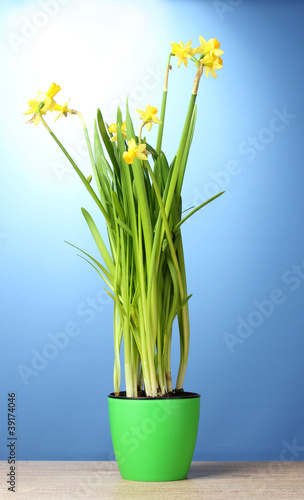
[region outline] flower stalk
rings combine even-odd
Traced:
[[[157,139],[156,152],[159,155],[161,151],[162,142],[164,126],[166,107],[168,90],[168,86],[169,72],[171,68],[170,62],[171,60],[172,53],[170,53],[167,63],[165,74],[165,79],[163,92],[161,108],[160,119],[161,123],[158,130],[158,135]]]

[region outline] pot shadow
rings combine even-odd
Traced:
[[[260,470],[265,470],[265,466],[270,462],[228,462],[209,462],[192,462],[189,472],[186,479],[192,480],[191,479],[208,477],[217,476],[234,473],[235,474],[245,475],[248,473],[256,472]]]

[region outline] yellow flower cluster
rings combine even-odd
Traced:
[[[55,111],[59,111],[59,113],[55,120],[56,120],[61,116],[67,116],[67,114],[72,112],[72,110],[68,109],[68,103],[69,101],[62,105],[57,104],[54,98],[57,93],[61,90],[60,86],[54,83],[52,84],[46,93],[41,92],[37,92],[38,95],[33,99],[28,101],[29,109],[23,114],[28,115],[33,114],[32,119],[27,123],[33,123],[38,126],[40,119],[40,115],[44,115],[48,111],[52,112]],[[43,104],[43,106],[40,105]]]
[[[191,49],[191,39],[185,46],[183,42],[177,43],[170,42],[172,47],[171,52],[172,55],[178,57],[178,69],[183,62],[185,66],[188,66],[188,59],[191,59],[198,66],[200,61],[208,78],[211,73],[212,78],[217,78],[216,70],[223,68],[222,60],[220,56],[224,53],[220,48],[220,42],[216,39],[212,38],[207,41],[200,35],[200,46]],[[53,83],[46,93],[41,92],[37,92],[37,96],[33,99],[28,101],[29,109],[23,114],[28,115],[33,115],[29,122],[38,125],[41,117],[48,111],[60,111],[55,120],[61,117],[76,112],[68,108],[69,101],[61,105],[57,104],[54,98],[61,89],[59,85]],[[142,121],[139,134],[139,142],[138,146],[133,138],[128,143],[128,150],[123,153],[123,157],[128,164],[132,164],[134,157],[143,160],[147,160],[147,156],[143,153],[147,153],[145,144],[141,144],[141,132],[144,126],[150,131],[153,123],[158,124],[162,123],[157,116],[157,110],[154,106],[147,105],[144,111],[137,109]],[[112,135],[110,142],[117,142],[117,124],[113,123],[109,127],[109,131]],[[126,120],[121,126],[122,139],[127,140],[126,125]],[[199,55],[198,59],[194,55]]]
[[[185,46],[181,41],[179,44],[171,42],[172,49],[171,51],[173,56],[178,56],[178,66],[179,68],[183,62],[188,67],[188,58],[192,59],[196,63],[200,60],[202,60],[206,75],[208,78],[210,73],[212,77],[217,78],[216,70],[221,69],[223,66],[222,60],[220,56],[224,53],[220,48],[220,44],[217,39],[212,38],[207,41],[201,36],[199,38],[200,42],[200,46],[196,48],[191,48],[191,39]],[[200,55],[199,60],[194,57],[196,54]]]
[[[128,143],[128,150],[123,153],[123,157],[128,164],[132,164],[135,157],[136,158],[142,160],[147,160],[147,156],[143,153],[148,153],[146,150],[146,144],[140,144],[140,137],[143,126],[146,126],[147,130],[150,131],[152,127],[152,123],[159,124],[163,123],[157,118],[157,108],[147,105],[145,111],[138,109],[137,110],[140,116],[142,123],[140,130],[139,137],[139,142],[138,146],[133,138]],[[110,140],[112,142],[117,142],[117,124],[113,123],[109,127],[109,132],[113,134]],[[126,122],[125,120],[121,126],[121,130],[123,139],[127,140],[126,127]]]

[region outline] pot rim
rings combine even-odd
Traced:
[[[120,396],[116,396],[113,392],[108,395],[108,398],[114,399],[129,400],[159,401],[166,400],[187,399],[197,398],[201,397],[199,393],[185,391],[180,393],[174,394],[176,393],[166,396],[150,397],[144,396],[146,397],[128,397],[125,395]],[[126,394],[126,391],[120,391],[124,394]]]

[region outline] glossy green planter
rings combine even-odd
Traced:
[[[186,478],[192,461],[198,430],[200,402],[200,395],[193,393],[183,393],[183,395],[170,398],[137,398],[115,397],[113,393],[108,396],[110,425],[114,452],[122,478],[131,480],[144,481],[172,481]]]

